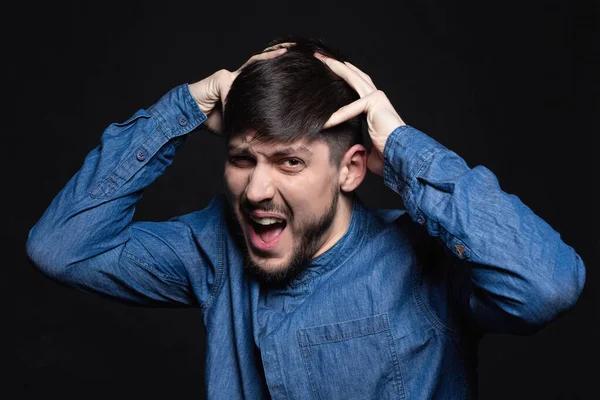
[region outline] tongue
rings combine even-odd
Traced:
[[[265,243],[269,243],[276,239],[280,235],[284,228],[284,224],[275,223],[271,225],[265,226],[255,226],[255,230],[260,239]]]

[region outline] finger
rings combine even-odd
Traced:
[[[375,88],[375,86],[372,80],[369,75],[368,75],[352,64],[350,62],[346,61],[343,63],[345,64],[350,68],[356,72],[364,79],[368,82]]]
[[[238,70],[238,71],[251,64],[257,61],[261,60],[265,60],[269,59],[274,58],[287,52],[287,47],[283,47],[278,49],[261,53],[258,54],[253,56],[241,66]]]
[[[325,56],[319,53],[315,52],[314,55],[323,62],[335,73],[343,79],[362,97],[366,96],[376,90],[374,86],[363,78],[356,72],[340,61]]]
[[[367,168],[372,172],[378,175],[383,176],[384,162],[383,157],[382,159],[381,154],[375,151],[371,151],[367,159]]]
[[[280,43],[266,48],[262,51],[263,53],[266,52],[275,50],[285,47],[283,48],[288,48],[296,44],[293,42],[283,42],[285,43]]]
[[[222,134],[223,123],[223,119],[222,112],[220,107],[217,107],[211,111],[206,120],[204,125],[212,132],[218,135]]]
[[[323,129],[326,129],[337,125],[346,121],[363,113],[367,112],[370,99],[369,97],[364,97],[347,105],[342,107],[332,114],[328,121],[324,124]]]
[[[234,81],[230,81],[232,82],[224,83],[222,86],[220,90],[220,100],[222,105],[225,106],[228,93],[231,87],[231,83]]]

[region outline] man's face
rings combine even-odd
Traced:
[[[339,171],[329,162],[329,148],[323,141],[299,141],[289,144],[266,143],[252,140],[252,134],[236,136],[230,140],[225,172],[229,202],[240,226],[246,246],[248,266],[268,281],[281,282],[293,277],[330,239],[335,226],[339,193]]]

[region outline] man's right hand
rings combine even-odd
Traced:
[[[200,108],[208,117],[204,124],[210,131],[220,133],[222,129],[222,108],[232,83],[242,70],[246,66],[256,61],[270,59],[278,56],[286,52],[291,43],[282,43],[270,48],[266,48],[263,52],[253,56],[237,70],[232,72],[225,69],[220,70],[205,79],[189,85],[190,92],[198,104]]]

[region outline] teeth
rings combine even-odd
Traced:
[[[255,222],[262,225],[270,225],[283,222],[283,220],[274,218],[258,218],[251,215],[251,219]]]

